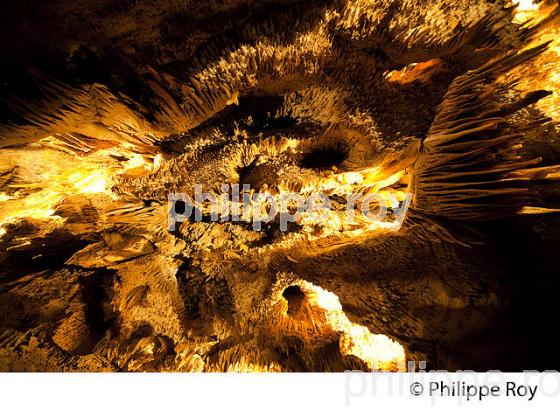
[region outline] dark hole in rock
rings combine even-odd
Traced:
[[[184,214],[186,210],[186,203],[182,200],[177,200],[175,203],[175,213],[178,214]]]
[[[343,150],[339,149],[327,148],[329,149],[315,149],[304,155],[300,163],[303,168],[316,169],[328,169],[334,166],[340,165],[343,161],[347,159],[347,154]]]
[[[288,310],[287,312],[289,316],[295,316],[301,309],[303,301],[305,297],[305,294],[298,285],[293,285],[287,287],[283,292],[282,296],[285,298],[288,303]]]

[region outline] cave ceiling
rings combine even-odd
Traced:
[[[69,0],[21,0],[2,3],[0,134],[0,371],[301,371],[404,370],[407,361],[424,361],[434,369],[513,370],[554,368],[553,325],[557,309],[560,184],[559,7],[556,1],[452,0],[307,1]],[[214,220],[204,207],[198,220],[189,217],[170,226],[170,194],[195,195],[196,186],[220,196],[231,184],[249,185],[251,194],[322,194],[335,204],[320,222],[309,214],[282,230],[277,217],[253,229],[250,211],[237,220]],[[347,222],[344,200],[371,193],[407,205],[373,222],[360,215]]]

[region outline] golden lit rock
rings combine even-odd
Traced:
[[[406,371],[408,361],[426,361],[428,369],[545,369],[554,352],[550,327],[557,286],[560,192],[559,12],[558,2],[547,0],[324,1],[214,2],[135,1],[123,8],[108,0],[43,2],[33,0],[26,6],[9,1],[2,52],[0,147],[0,371],[181,371],[185,372]]]

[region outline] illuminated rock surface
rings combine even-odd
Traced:
[[[558,274],[560,143],[558,3],[502,0],[264,1],[38,1],[5,1],[2,25],[2,121],[0,127],[0,371],[287,371],[404,370],[407,360],[427,360],[427,368],[487,370],[557,369],[552,324],[556,323]],[[206,208],[201,221],[187,220],[168,232],[168,193],[194,194],[196,184],[219,195],[223,184],[249,184],[257,194],[324,194],[335,204],[322,221],[309,214],[283,232],[276,220],[265,223],[260,231],[252,230],[249,214],[239,221],[212,221]],[[402,203],[412,197],[401,226],[395,211],[375,222],[358,215],[348,222],[342,200],[372,193]]]

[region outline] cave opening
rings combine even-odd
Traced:
[[[347,159],[347,153],[343,150],[339,148],[322,148],[320,149],[315,149],[304,155],[300,163],[303,168],[322,170],[330,168],[334,166],[338,166]]]
[[[302,305],[306,295],[299,286],[295,285],[291,285],[284,289],[282,295],[288,304],[288,308],[287,312],[288,316],[293,317],[297,315],[301,311]]]

